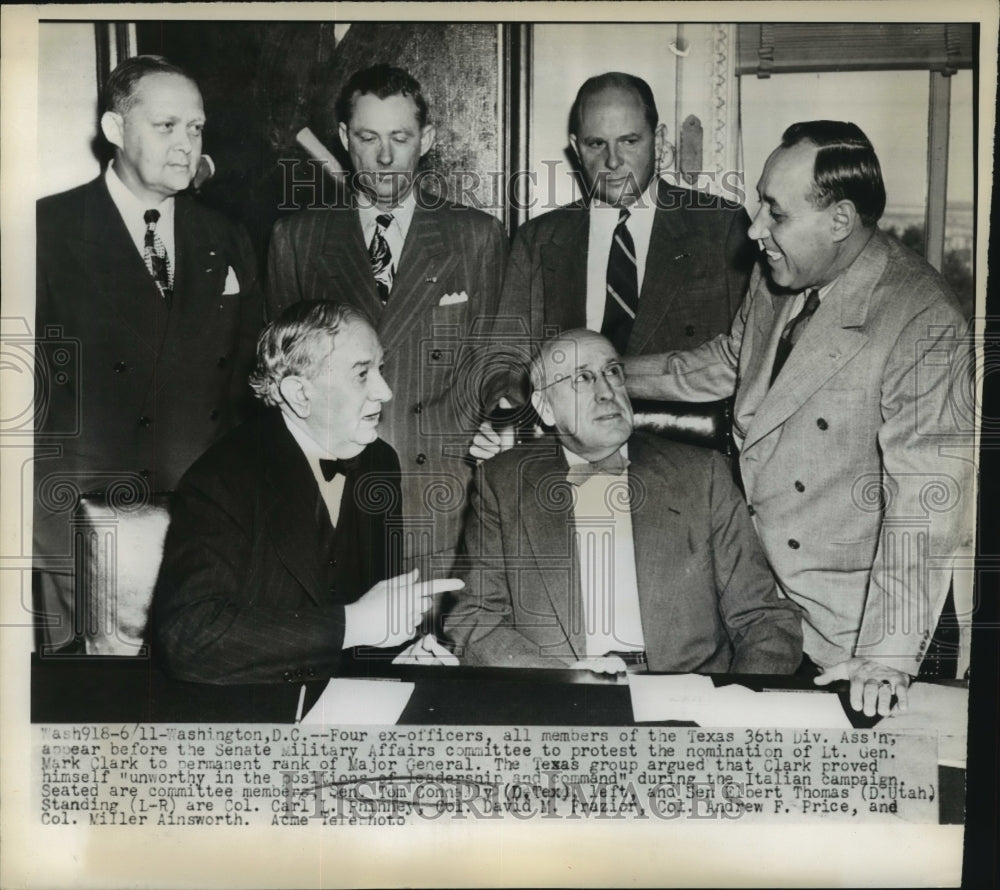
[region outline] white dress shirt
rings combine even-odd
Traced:
[[[386,210],[370,204],[369,206],[361,196],[358,209],[366,249],[370,245],[377,227],[376,218],[385,213],[391,213],[394,219],[385,230],[384,234],[390,250],[392,275],[394,280],[416,205],[416,196],[412,189],[399,206]]]
[[[105,172],[105,179],[111,198],[122,218],[140,256],[144,259],[145,253],[145,238],[147,225],[143,217],[148,209],[157,209],[160,214],[155,230],[166,249],[171,276],[176,268],[175,259],[174,212],[175,202],[173,197],[164,198],[159,204],[145,203],[135,196],[121,180],[115,171],[111,162]]]
[[[573,509],[574,535],[578,553],[582,610],[571,609],[571,615],[583,619],[586,656],[595,657],[614,651],[643,651],[645,647],[641,622],[631,512],[628,494],[628,469],[620,475],[597,473],[575,487],[576,497]],[[563,448],[569,466],[586,463],[585,459]],[[627,459],[627,444],[619,452]]]
[[[602,325],[607,295],[607,269],[614,232],[619,220],[620,208],[595,200],[590,207],[587,264],[586,327],[599,332]],[[657,181],[656,178],[634,204],[629,207],[630,213],[626,226],[634,242],[637,266],[638,293],[641,294],[656,205],[654,195]]]
[[[339,518],[339,512],[346,479],[344,475],[338,473],[329,481],[325,480],[320,465],[320,459],[334,459],[302,428],[290,421],[286,414],[282,413],[284,423],[306,457],[312,471],[329,514],[331,523],[335,529]]]

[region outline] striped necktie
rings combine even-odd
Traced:
[[[376,218],[376,227],[368,249],[371,264],[379,298],[383,305],[387,303],[393,280],[392,254],[387,240],[384,233],[393,220],[392,214],[379,214]]]
[[[614,233],[608,261],[605,310],[600,332],[610,340],[619,354],[624,354],[638,309],[638,286],[637,267],[634,242],[626,224],[631,212],[626,208],[622,208]]]
[[[799,313],[786,324],[778,343],[770,381],[772,387],[795,345],[801,337],[809,321],[820,304],[818,292],[815,288],[807,291],[805,303]]]
[[[156,225],[160,217],[159,210],[151,209],[144,213],[146,228],[144,243],[144,262],[163,298],[168,300],[172,295],[173,277],[165,245],[156,231]]]

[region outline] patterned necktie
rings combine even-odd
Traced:
[[[567,473],[567,481],[574,485],[581,485],[594,475],[604,474],[621,475],[631,463],[622,456],[621,452],[617,451],[597,461],[571,465]]]
[[[807,291],[805,303],[799,313],[786,324],[779,341],[776,352],[770,382],[772,387],[793,348],[800,338],[810,319],[820,304],[818,292],[815,288]]]
[[[376,228],[368,249],[371,264],[379,297],[383,305],[387,303],[393,280],[392,254],[387,240],[385,236],[385,231],[392,222],[394,217],[390,214],[381,214],[376,217]]]
[[[638,278],[634,242],[626,224],[631,212],[626,208],[622,208],[614,233],[608,261],[605,310],[600,332],[610,340],[619,354],[624,354],[638,309]]]
[[[347,459],[329,459],[321,458],[319,462],[321,471],[325,481],[329,482],[338,474],[346,476],[357,469],[360,464],[360,455]]]
[[[159,211],[155,209],[145,211],[144,218],[146,225],[144,245],[144,262],[163,298],[168,299],[172,296],[173,277],[165,245],[156,231],[156,224],[160,217]]]

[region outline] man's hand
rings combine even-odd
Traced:
[[[434,594],[462,589],[465,583],[458,579],[442,579],[419,583],[419,569],[378,583],[355,602],[345,607],[345,630],[343,648],[368,645],[384,648],[400,645],[413,637],[425,614],[432,605]]]
[[[909,675],[874,661],[860,658],[853,658],[828,668],[813,681],[818,685],[825,685],[837,680],[850,680],[850,706],[857,711],[862,710],[866,716],[886,716],[893,712],[906,712],[908,704],[908,689],[911,679]],[[897,707],[891,710],[891,700],[894,694],[897,699]]]
[[[457,666],[459,662],[458,658],[438,642],[433,634],[426,634],[393,659],[393,664],[415,665],[436,665]]]
[[[505,427],[498,432],[488,420],[479,426],[470,447],[469,454],[478,461],[488,460],[496,455],[513,447],[515,443],[515,431],[513,426]],[[499,402],[498,407],[508,409],[513,407],[506,397],[502,397]]]
[[[617,655],[611,655],[609,656],[592,657],[582,659],[570,665],[571,669],[588,670],[595,673],[612,674],[626,673],[626,666],[623,660]]]

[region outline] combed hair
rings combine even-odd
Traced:
[[[651,129],[655,131],[658,124],[658,113],[652,91],[647,82],[639,77],[621,72],[609,72],[589,78],[580,88],[570,110],[569,133],[575,136],[579,134],[583,104],[592,96],[606,89],[613,88],[635,91],[643,107],[644,115]]]
[[[110,75],[105,86],[105,109],[122,115],[126,115],[135,102],[138,83],[145,76],[155,74],[173,74],[181,76],[194,83],[193,79],[182,69],[161,56],[147,54],[132,57],[120,63]]]
[[[871,228],[878,222],[885,208],[886,194],[880,164],[871,142],[858,126],[850,122],[818,120],[793,124],[782,135],[782,147],[789,148],[803,142],[810,142],[818,146],[813,173],[813,189],[808,197],[813,207],[822,208],[841,200],[848,200],[853,203],[863,224]]]
[[[335,109],[338,122],[348,126],[353,113],[355,96],[371,94],[380,99],[385,99],[391,96],[400,95],[413,99],[416,106],[418,122],[421,129],[426,126],[428,117],[428,105],[419,82],[403,69],[386,64],[378,64],[356,72],[351,76],[342,89],[336,102]]]
[[[278,405],[281,401],[279,387],[282,380],[290,376],[312,377],[318,373],[320,365],[331,352],[333,339],[344,324],[364,319],[357,311],[346,305],[330,301],[302,301],[289,307],[263,329],[257,341],[256,365],[248,380],[256,397],[268,405]]]

